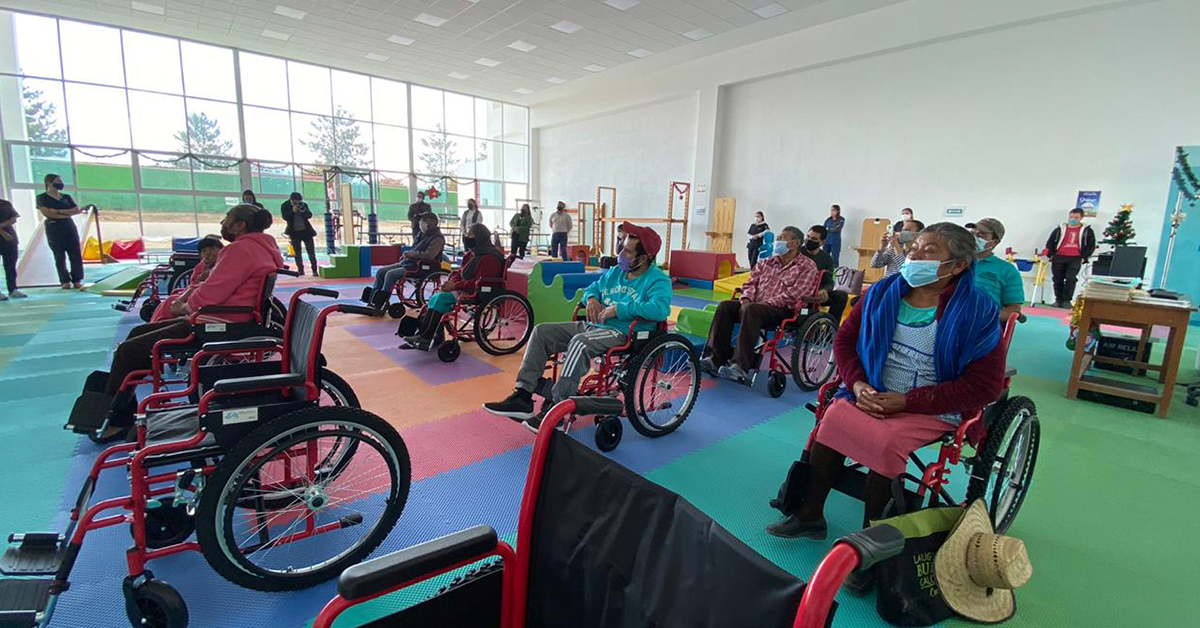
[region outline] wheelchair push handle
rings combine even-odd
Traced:
[[[574,413],[582,416],[597,415],[603,416],[620,415],[624,410],[624,405],[621,399],[616,397],[598,396],[577,396],[571,398],[575,405]]]
[[[361,315],[372,316],[376,316],[376,311],[371,308],[363,306],[348,304],[338,304],[336,307],[338,312],[343,313],[357,314]]]
[[[304,293],[316,296],[322,296],[335,299],[339,297],[339,292],[335,290],[323,288],[309,287],[304,289]]]
[[[835,597],[847,576],[853,571],[866,569],[882,561],[897,555],[904,549],[904,535],[895,527],[888,525],[878,525],[839,539],[817,567],[805,589],[792,628],[824,628]]]

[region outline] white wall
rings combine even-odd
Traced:
[[[617,211],[620,216],[639,217],[665,217],[669,182],[673,180],[689,181],[695,156],[697,101],[696,97],[685,97],[537,130],[538,197],[545,208],[551,208],[558,199],[573,207],[579,201],[595,201],[597,185],[617,187]],[[682,239],[682,231],[677,225],[673,230],[672,239],[677,249]]]

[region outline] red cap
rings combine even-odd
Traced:
[[[661,248],[661,238],[652,228],[648,227],[638,226],[626,221],[621,226],[627,237],[631,236],[637,238],[641,243],[647,255],[652,259],[656,258],[657,254]]]

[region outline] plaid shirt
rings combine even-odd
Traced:
[[[759,262],[742,288],[742,298],[755,302],[789,309],[793,309],[802,297],[814,295],[818,288],[820,272],[811,258],[802,254],[797,254],[794,259],[785,266],[780,256],[773,256]]]

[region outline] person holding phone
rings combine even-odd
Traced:
[[[919,221],[910,219],[897,224],[900,228],[890,235],[885,233],[881,239],[881,249],[875,253],[870,263],[871,268],[886,268],[883,279],[899,272],[901,266],[905,261],[908,251],[916,239],[917,234],[924,229],[924,225]]]
[[[304,276],[304,269],[301,245],[307,250],[308,256],[314,277],[318,275],[314,240],[316,233],[310,221],[313,215],[309,207],[299,192],[292,192],[289,197],[281,206],[281,214],[286,224],[284,234],[289,237],[299,274]]]
[[[45,218],[45,231],[47,240],[52,252],[58,276],[62,289],[82,289],[82,282],[84,274],[80,237],[73,216],[83,213],[71,196],[63,193],[64,183],[59,175],[51,173],[44,176],[45,192],[36,197],[36,206]],[[69,271],[67,264],[68,259],[70,263]]]

